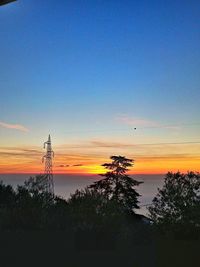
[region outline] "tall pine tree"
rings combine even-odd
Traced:
[[[89,188],[98,192],[102,194],[110,200],[114,200],[126,211],[130,213],[134,213],[134,209],[139,209],[138,202],[139,193],[135,190],[135,186],[137,186],[142,183],[133,179],[133,178],[126,174],[130,167],[133,167],[134,161],[123,156],[112,156],[109,158],[113,161],[110,163],[106,163],[102,165],[109,171],[104,174],[99,174],[104,177],[106,177],[91,185]]]

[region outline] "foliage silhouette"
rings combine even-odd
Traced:
[[[11,185],[4,185],[2,181],[0,183],[0,207],[1,209],[7,207],[12,207],[15,201],[15,192],[12,187]]]
[[[110,171],[104,174],[99,174],[105,178],[92,184],[89,188],[98,192],[103,195],[110,200],[116,201],[125,211],[129,213],[133,213],[135,209],[139,209],[138,202],[139,204],[138,197],[140,196],[138,192],[133,188],[143,182],[136,181],[125,173],[129,170],[128,168],[133,166],[133,160],[122,156],[111,156],[110,158],[113,162],[101,165]]]
[[[5,229],[10,222],[12,211],[15,205],[15,200],[16,196],[15,192],[12,187],[13,186],[8,185],[4,185],[2,181],[0,183],[0,227],[1,229]]]
[[[161,229],[165,231],[170,230],[181,232],[182,236],[184,234],[192,235],[192,231],[197,231],[200,226],[200,173],[188,172],[187,174],[183,174],[179,172],[176,173],[168,172],[165,178],[164,185],[162,189],[158,189],[158,195],[153,199],[152,204],[149,208],[150,215],[155,224]]]
[[[199,249],[199,243],[190,241],[178,242],[170,234],[165,239],[158,229],[163,229],[165,233],[178,228],[181,235],[185,239],[185,232],[191,234],[193,229],[199,230],[199,174],[191,172],[187,174],[171,173],[166,174],[165,184],[154,199],[150,210],[152,219],[157,227],[144,223],[141,216],[134,213],[134,209],[137,204],[137,194],[133,194],[134,197],[130,205],[123,201],[121,192],[131,189],[131,193],[137,183],[134,179],[134,183],[128,179],[128,184],[122,189],[127,178],[126,172],[132,161],[127,162],[125,157],[112,157],[113,162],[104,165],[110,170],[100,184],[96,187],[97,182],[92,185],[77,191],[67,200],[46,193],[40,185],[36,186],[37,177],[33,177],[22,186],[18,186],[16,190],[9,185],[0,184],[0,229],[1,239],[5,233],[5,239],[9,246],[9,254],[12,243],[14,252],[19,247],[19,256],[21,252],[20,239],[26,249],[31,250],[29,245],[37,234],[38,236],[30,253],[29,260],[33,251],[38,249],[38,253],[45,249],[57,255],[56,264],[61,255],[65,255],[68,263],[71,255],[72,260],[70,264],[74,266],[74,259],[78,260],[76,266],[83,266],[83,259],[79,256],[84,254],[85,262],[88,262],[92,255],[95,255],[95,265],[97,258],[96,250],[98,250],[98,261],[108,255],[111,262],[110,266],[150,266],[155,266],[154,258],[158,255],[158,266],[189,266],[188,262],[196,256],[195,250]],[[171,257],[167,257],[166,253],[170,247]],[[52,243],[52,237],[55,237],[56,241]],[[183,250],[185,258],[181,260]],[[181,264],[177,265],[177,257]],[[47,259],[45,253],[45,265]],[[16,237],[15,243],[12,238]],[[129,259],[127,264],[127,254]]]
[[[119,224],[122,219],[125,215],[123,211],[118,202],[114,200],[110,200],[102,194],[94,190],[91,190],[88,186],[83,190],[78,190],[72,195],[68,201],[69,207],[70,212],[76,227],[80,229],[84,229],[93,230],[97,231],[105,227],[109,228],[109,224],[113,230],[115,226]]]
[[[46,175],[40,175],[42,174],[38,175],[37,175],[33,177],[31,176],[29,179],[24,182],[24,186],[29,192],[34,193],[34,192],[43,193],[46,191]]]

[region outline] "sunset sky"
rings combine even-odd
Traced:
[[[157,1],[139,0],[75,0],[41,0],[19,0],[11,4],[0,7],[0,173],[29,173],[42,172],[44,168],[41,159],[44,154],[43,144],[51,133],[53,149],[55,153],[54,166],[54,173],[94,174],[102,172],[101,163],[108,162],[111,155],[123,155],[136,160],[131,173],[164,173],[168,171],[185,171],[189,170],[200,171],[200,15],[200,1],[192,0]]]

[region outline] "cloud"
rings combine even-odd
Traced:
[[[141,128],[141,127],[148,128],[158,128],[172,130],[179,130],[182,128],[178,125],[164,125],[154,121],[141,118],[130,117],[126,115],[121,115],[116,118],[116,120],[124,124]]]
[[[38,159],[42,157],[42,152],[38,149],[26,149],[18,147],[0,147],[0,156],[2,156],[6,158],[10,158],[12,157],[25,159],[29,158],[33,158]]]
[[[70,167],[70,165],[67,165],[61,164],[57,167]]]
[[[25,127],[23,125],[15,124],[10,124],[3,122],[0,121],[0,126],[4,128],[11,129],[20,130],[18,131],[28,132],[29,130]]]
[[[149,126],[154,127],[158,126],[158,123],[154,122],[154,121],[138,118],[130,117],[126,115],[122,115],[118,117],[117,116],[117,121],[119,121],[125,124],[133,126]]]
[[[83,164],[67,165],[61,164],[56,167],[62,167],[60,168],[65,167],[76,167],[83,166]]]
[[[130,148],[130,147],[134,145],[130,143],[111,142],[97,140],[95,141],[91,141],[91,143],[94,147],[95,149],[96,147],[103,148],[126,148],[126,147]]]

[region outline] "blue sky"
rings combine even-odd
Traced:
[[[50,132],[54,135],[56,144],[60,144],[72,141],[77,142],[95,137],[99,137],[110,140],[132,139],[129,134],[116,131],[113,138],[114,129],[127,129],[136,122],[141,121],[135,126],[147,126],[164,124],[199,123],[200,74],[200,1],[133,1],[116,1],[91,0],[86,1],[18,0],[18,1],[0,8],[0,41],[0,123],[24,125],[30,132],[15,131],[5,127],[0,128],[1,144],[22,145],[37,144]],[[139,142],[160,140],[162,141],[193,140],[198,138],[199,129],[191,126],[174,136],[174,132],[149,130],[143,131],[142,139],[138,137]],[[109,130],[95,135],[90,130]],[[77,134],[68,134],[72,130]],[[88,130],[87,134],[82,132]]]

